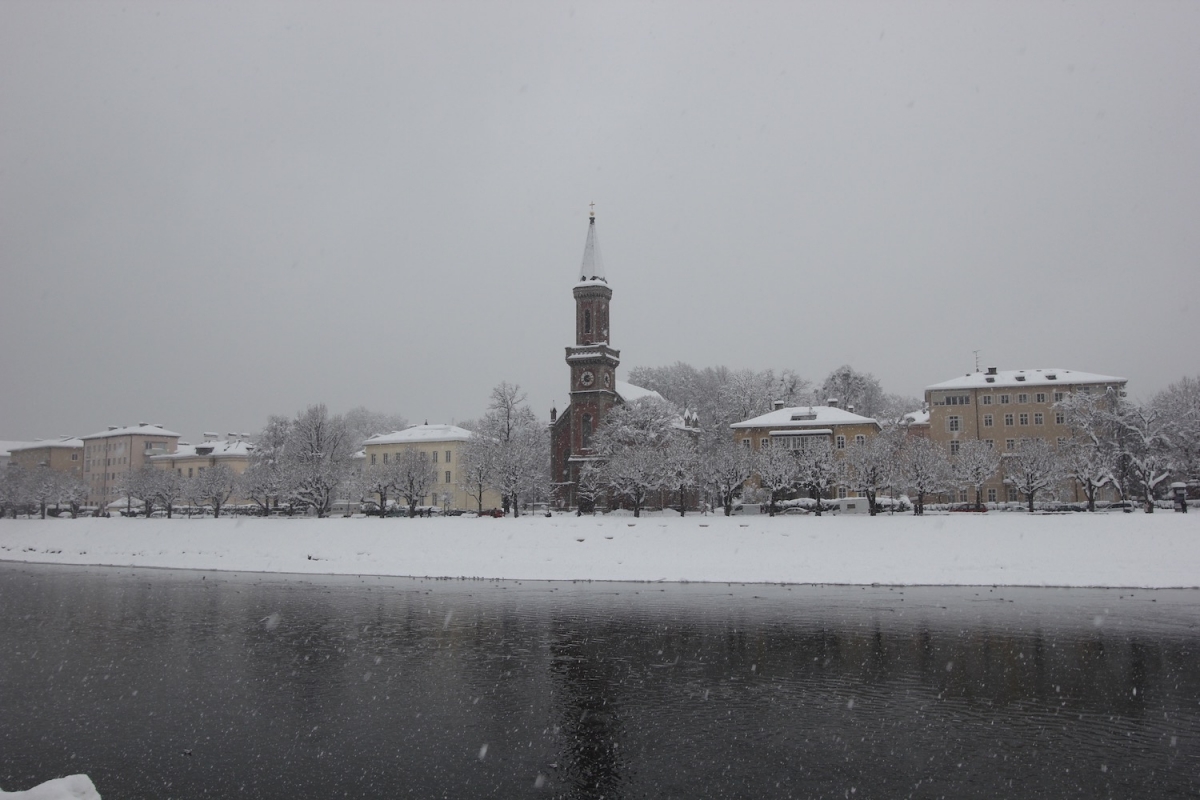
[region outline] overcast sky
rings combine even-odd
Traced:
[[[1192,2],[954,3],[259,3],[5,2],[0,14],[0,439],[27,440],[149,420],[181,432],[258,430],[270,413],[292,414],[317,401],[341,412],[358,404],[432,423],[479,416],[496,382],[519,382],[540,417],[568,400],[563,347],[573,343],[573,296],[592,200],[613,300],[612,341],[628,367],[674,363],[795,370],[817,382],[843,362],[877,375],[887,391],[919,396],[924,387],[984,366],[1066,368],[1124,376],[1138,398],[1199,370],[1200,292],[1200,4]]]

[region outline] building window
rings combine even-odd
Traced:
[[[1009,404],[1011,399],[1009,394],[1001,394],[999,397],[999,404]]]
[[[581,441],[583,449],[589,449],[592,436],[592,418],[590,414],[583,414],[581,424]]]
[[[1044,424],[1044,415],[1041,413],[1034,413],[1034,425],[1040,426]]]
[[[988,428],[993,427],[993,414],[985,414],[983,417],[983,426]]]
[[[861,434],[855,436],[855,444],[861,446],[865,444],[865,436]]]
[[[1029,413],[1020,413],[1019,416],[1019,424],[1022,426],[1027,426],[1029,423]]]
[[[1060,392],[1053,392],[1054,402],[1062,402],[1064,398],[1064,393]]]
[[[436,450],[432,452],[432,462],[436,464],[437,463],[438,463],[439,458],[439,454]]]
[[[981,397],[981,405],[992,405],[993,399],[991,395],[985,395]]]
[[[744,449],[750,449],[751,445],[751,438],[742,438],[741,442]]]
[[[445,454],[445,458],[444,460],[446,464],[450,464],[451,462],[451,451],[446,449]]]
[[[950,432],[959,432],[961,429],[961,417],[956,415],[947,417],[947,430]]]
[[[1028,393],[1020,393],[1017,397],[1018,404],[1028,404]]]
[[[1014,502],[1018,499],[1017,495],[1017,491],[1015,487],[1009,486],[1007,489],[1007,494],[1009,502]]]
[[[382,463],[386,465],[387,464],[389,463],[389,454],[385,452],[385,453],[382,454]]]
[[[445,470],[445,481],[443,481],[447,484],[451,484],[451,472],[447,470],[446,472]]]
[[[838,435],[836,438],[836,449],[840,450],[844,450],[846,445],[846,439],[844,435]]]
[[[1006,450],[1012,451],[1015,450],[1015,439],[1010,438],[1005,440],[1006,444]]]
[[[592,327],[592,317],[590,309],[584,309],[584,333],[591,333]]]
[[[1061,425],[1065,424],[1065,414],[1062,412],[1055,412],[1055,420],[1056,424]]]
[[[376,454],[372,453],[370,456],[370,464],[375,466],[376,462]]]
[[[967,502],[968,497],[967,496],[967,491],[964,489],[959,491],[959,502]]]
[[[764,450],[770,445],[770,441],[769,437],[764,437],[760,439],[760,450]]]
[[[994,440],[990,439],[989,439],[984,440],[984,441],[989,450],[994,449]]]
[[[74,461],[78,461],[79,459],[79,454],[77,453],[72,453],[71,456],[71,460]]]
[[[951,396],[945,396],[943,400],[943,405],[968,405],[970,402],[970,395],[953,395]]]
[[[838,487],[837,494],[839,499],[846,498],[847,496],[847,491],[845,487]]]
[[[193,467],[189,467],[188,470],[188,478],[192,478],[193,476]]]
[[[951,440],[949,443],[949,449],[950,455],[958,455],[960,448],[960,442],[957,440]]]
[[[992,503],[997,502],[997,490],[994,488],[988,488],[987,491],[987,502]]]
[[[1046,403],[1047,394],[1043,393],[1037,393],[1035,396],[1035,402],[1041,404]]]
[[[1004,415],[1004,422],[1005,426],[1012,426],[1014,423],[1014,415],[1010,413]]]

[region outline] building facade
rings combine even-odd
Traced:
[[[400,431],[372,436],[364,442],[362,465],[366,470],[375,465],[392,463],[405,450],[415,450],[433,466],[436,479],[419,505],[447,510],[469,511],[478,509],[481,501],[475,494],[480,488],[466,485],[462,467],[462,454],[467,444],[476,434],[460,427],[446,424],[425,424],[410,427]],[[481,507],[486,510],[499,508],[502,503],[500,496],[492,490],[484,488]]]
[[[23,469],[31,471],[41,467],[45,467],[82,478],[84,470],[84,444],[81,439],[73,437],[62,437],[55,440],[45,440],[12,446],[10,450],[10,463]]]
[[[930,439],[943,445],[952,457],[965,440],[981,440],[1003,453],[1014,452],[1023,439],[1043,439],[1057,447],[1068,441],[1072,435],[1063,413],[1055,408],[1056,404],[1076,392],[1125,392],[1126,378],[1062,369],[1001,370],[990,366],[986,371],[972,373],[926,387],[925,400],[930,414],[928,433]],[[986,503],[1018,501],[1015,489],[1004,484],[1002,468],[983,486],[983,498]],[[1064,484],[1059,493],[1070,495],[1061,499],[1082,500],[1077,488]],[[966,489],[959,489],[958,500],[967,500]]]
[[[109,504],[124,496],[122,487],[127,476],[147,465],[152,456],[175,452],[180,434],[168,430],[157,424],[140,424],[126,427],[111,426],[105,431],[83,437],[84,477],[89,486],[88,504]]]

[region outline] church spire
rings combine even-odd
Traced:
[[[590,206],[589,222],[588,231],[583,258],[580,270],[580,282],[593,281],[601,281],[606,283],[606,279],[598,242],[595,231],[594,201]]]

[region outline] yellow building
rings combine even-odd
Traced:
[[[375,435],[364,442],[364,469],[373,465],[393,462],[397,456],[406,450],[416,450],[429,460],[436,474],[436,481],[420,505],[437,507],[447,510],[476,510],[480,505],[474,494],[478,489],[465,483],[466,477],[460,473],[463,449],[476,434],[460,427],[444,424],[423,424],[386,434]],[[483,509],[500,508],[502,500],[496,492],[485,489],[482,501]]]
[[[10,463],[31,471],[43,466],[58,471],[82,477],[84,465],[84,444],[81,439],[73,437],[62,437],[55,440],[43,440],[11,446],[9,450]]]
[[[93,504],[110,503],[122,496],[122,484],[126,476],[142,468],[151,456],[175,452],[180,434],[164,429],[161,425],[140,423],[138,425],[125,427],[111,426],[105,431],[83,437],[84,477],[89,487],[88,503]]]
[[[817,438],[828,442],[837,458],[850,446],[877,435],[882,429],[877,421],[831,405],[815,406],[784,407],[778,400],[771,412],[731,425],[735,443],[755,453],[769,446],[780,446],[790,449],[799,449],[806,440]],[[847,487],[838,487],[838,497],[847,497]]]
[[[930,413],[928,438],[944,445],[950,455],[956,454],[962,441],[976,439],[987,442],[1002,453],[1015,451],[1021,440],[1039,438],[1059,447],[1073,435],[1062,414],[1054,405],[1075,392],[1103,392],[1112,390],[1123,394],[1127,382],[1125,378],[1054,368],[1019,370],[1000,370],[990,366],[983,372],[972,373],[926,387],[925,400]],[[999,471],[984,487],[983,499],[990,503],[1017,500],[1016,490],[1004,484]],[[960,489],[959,500],[964,501],[969,498],[965,489]]]
[[[249,466],[250,458],[254,445],[242,438],[217,439],[215,434],[205,434],[205,441],[196,445],[180,442],[174,452],[151,456],[149,460],[152,465],[158,468],[172,470],[185,479],[197,476],[207,469],[221,464],[227,467],[237,475],[244,473]]]

